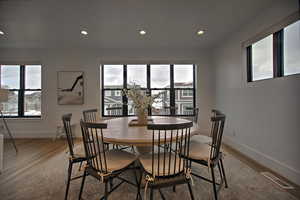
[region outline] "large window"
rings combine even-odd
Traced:
[[[122,96],[121,90],[125,89],[130,89],[131,84],[136,84],[140,86],[143,91],[148,95],[153,95],[160,94],[158,101],[153,104],[152,108],[148,110],[149,114],[155,116],[155,115],[162,116],[189,116],[194,115],[195,99],[195,66],[191,64],[145,64],[133,65],[106,65],[102,66],[102,116],[116,116],[112,112],[112,108],[121,109],[119,116],[126,116],[135,115],[135,111],[132,104],[132,101],[125,96]]]
[[[247,78],[248,82],[260,80],[267,79],[300,73],[300,22],[299,20],[252,44],[247,47]]]
[[[0,70],[1,88],[9,89],[9,96],[8,101],[3,103],[2,111],[5,117],[40,117],[41,115],[41,65],[0,65]]]

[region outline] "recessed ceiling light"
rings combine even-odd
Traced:
[[[197,30],[197,35],[201,35],[204,34],[204,30],[199,30],[198,32]]]
[[[140,30],[139,33],[141,35],[145,35],[146,33],[146,31],[144,30]]]
[[[4,32],[0,30],[0,35],[4,35]]]
[[[88,32],[83,30],[81,32],[82,35],[88,35]]]

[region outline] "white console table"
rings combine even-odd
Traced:
[[[1,133],[0,135],[0,173],[2,173],[3,167],[3,159],[4,145],[4,137]]]

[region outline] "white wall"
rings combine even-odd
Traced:
[[[35,119],[8,119],[9,126],[12,130],[14,136],[22,138],[27,137],[51,137],[55,136],[57,124],[61,124],[61,116],[65,113],[73,112],[73,122],[79,122],[82,114],[82,110],[92,108],[101,108],[100,103],[100,72],[99,68],[100,64],[118,63],[151,63],[155,62],[168,63],[175,63],[186,62],[195,63],[198,67],[197,83],[198,83],[197,101],[200,109],[200,115],[199,122],[203,129],[208,129],[208,121],[209,111],[214,103],[213,99],[213,74],[209,57],[206,53],[195,50],[190,50],[184,49],[180,50],[158,50],[154,49],[142,50],[139,49],[135,50],[124,49],[120,50],[108,49],[91,49],[89,50],[85,49],[79,50],[75,48],[73,50],[67,49],[0,49],[0,63],[22,63],[33,62],[42,64],[42,115],[43,119],[39,120]],[[57,71],[69,71],[84,71],[85,81],[85,101],[84,105],[71,105],[67,106],[57,105]],[[77,125],[76,134],[81,134]]]
[[[219,47],[215,49],[213,57],[216,75],[216,107],[222,110],[226,113],[227,119],[226,123],[225,142],[266,166],[272,169],[296,183],[300,184],[300,121],[300,75],[295,75],[286,77],[247,83],[246,78],[246,68],[245,51],[241,46],[242,42],[247,40],[294,12],[298,9],[298,0],[291,0],[289,1],[281,1],[277,4],[273,4],[269,9],[263,11],[260,15],[255,17],[239,31],[227,38]]]

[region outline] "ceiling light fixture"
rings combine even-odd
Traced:
[[[0,35],[4,35],[4,32],[0,30]]]
[[[82,35],[88,35],[88,32],[83,30],[81,32]]]
[[[144,30],[140,30],[139,33],[141,35],[145,35],[146,33],[146,31]]]
[[[197,35],[203,35],[204,34],[204,30],[199,30],[198,32],[197,30]]]

